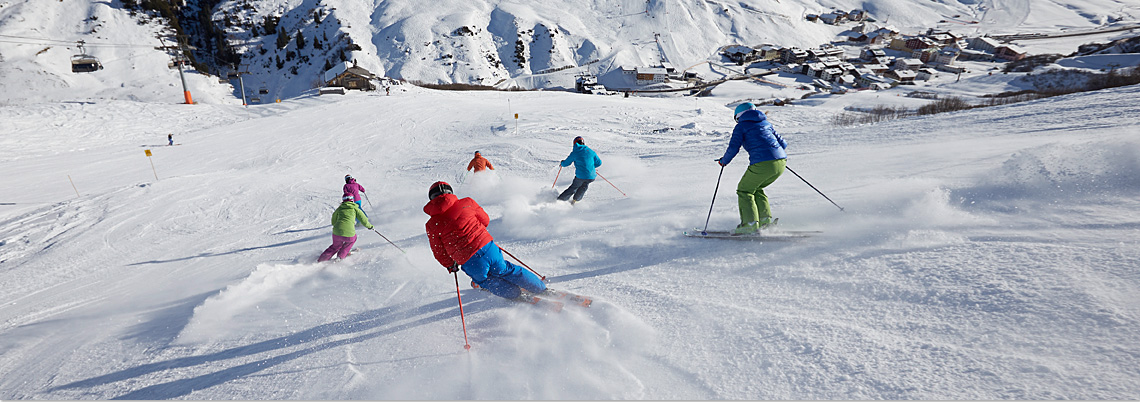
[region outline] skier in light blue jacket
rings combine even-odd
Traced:
[[[596,178],[595,168],[602,165],[602,161],[592,149],[585,145],[583,137],[579,136],[574,139],[572,152],[565,160],[561,161],[561,166],[565,167],[575,164],[575,177],[571,185],[557,197],[562,201],[570,201],[571,204],[581,201],[589,186]]]
[[[735,118],[737,122],[725,153],[717,162],[722,166],[728,165],[743,146],[749,155],[749,166],[737,187],[738,200],[741,222],[733,232],[737,234],[748,234],[758,232],[760,228],[774,223],[770,205],[764,189],[778,179],[785,169],[787,155],[785,151],[787,144],[767,120],[765,114],[755,108],[752,103],[746,102],[739,105],[735,111]]]

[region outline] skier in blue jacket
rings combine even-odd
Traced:
[[[765,114],[755,108],[752,103],[744,102],[735,109],[735,118],[737,122],[725,153],[717,162],[722,166],[728,165],[743,146],[749,155],[749,166],[738,184],[737,191],[741,222],[734,231],[735,234],[746,234],[758,232],[760,228],[774,223],[768,198],[763,190],[779,178],[785,169],[787,156],[785,151],[787,144],[767,120]]]
[[[589,186],[596,178],[595,168],[602,165],[602,162],[595,152],[585,145],[583,137],[579,136],[573,140],[573,150],[565,160],[561,161],[561,166],[565,167],[575,164],[575,177],[571,185],[557,197],[562,201],[568,201],[572,204],[579,202],[583,197]]]

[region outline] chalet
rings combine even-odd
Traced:
[[[819,63],[808,63],[805,70],[804,74],[817,78],[821,78],[823,73],[827,68],[825,64]]]
[[[880,75],[891,69],[887,66],[889,65],[878,63],[870,63],[862,65],[862,68],[869,70],[874,74]]]
[[[347,89],[356,89],[368,91],[376,90],[376,86],[371,82],[378,77],[365,69],[358,66],[354,60],[351,66],[346,62],[332,68],[324,73],[325,87],[341,87]]]
[[[782,64],[779,69],[784,72],[796,74],[802,74],[802,67],[800,64],[792,63],[790,64]]]
[[[935,70],[930,68],[920,68],[916,73],[915,80],[928,81],[932,78],[936,76],[937,74]]]
[[[843,74],[843,70],[836,68],[825,68],[821,73],[819,77],[821,79],[829,81],[835,81],[839,79]]]
[[[860,59],[868,61],[876,61],[887,56],[886,55],[885,51],[881,48],[864,47],[860,54]]]
[[[958,60],[967,61],[989,60],[993,58],[993,55],[989,53],[983,51],[971,49],[963,49],[958,52]]]
[[[866,17],[866,12],[860,9],[856,9],[847,13],[847,17],[846,18],[852,21],[863,21]]]
[[[923,37],[916,37],[905,40],[905,45],[906,49],[913,52],[913,51],[925,49],[930,48],[940,47],[938,43],[933,40],[929,38]]]
[[[867,34],[868,37],[866,42],[874,45],[889,44],[891,40],[897,38],[900,32],[892,28],[884,27],[885,28],[880,28]]]
[[[817,62],[822,64],[829,68],[837,68],[846,62],[836,57],[830,56],[818,60]]]
[[[597,76],[590,74],[583,74],[576,77],[575,88],[578,92],[585,93],[590,93],[588,88],[597,84]]]
[[[924,63],[929,63],[934,59],[936,54],[941,50],[937,48],[925,48],[927,49],[916,50],[911,54],[911,58],[917,59]]]
[[[814,22],[818,20],[819,18],[820,17],[816,14],[806,14],[805,19],[810,22]]]
[[[985,52],[994,53],[997,47],[1001,46],[1001,43],[995,39],[988,37],[976,37],[968,40],[968,49],[976,50]]]
[[[902,70],[913,71],[918,69],[922,67],[923,62],[919,60],[910,58],[901,58],[896,60],[892,70]]]
[[[859,87],[864,87],[876,89],[874,84],[879,84],[885,87],[890,87],[890,81],[882,76],[871,74],[866,74],[868,75],[863,75],[857,78],[856,83]]]
[[[794,63],[804,63],[808,58],[808,53],[804,49],[794,48],[784,48],[780,50],[781,54],[781,58],[782,62],[787,64]]]
[[[832,46],[822,46],[819,48],[815,48],[807,50],[808,58],[811,59],[822,59],[828,57],[842,57],[844,53],[843,49],[838,47]]]
[[[915,80],[917,74],[916,71],[908,70],[892,70],[885,73],[884,77],[888,78],[893,79],[901,83],[912,82]]]
[[[1014,45],[1003,45],[995,48],[995,56],[999,59],[1011,61],[1021,60],[1027,56],[1027,52],[1018,46]]]
[[[861,67],[852,71],[852,75],[857,79],[862,77],[866,75],[876,75],[871,70],[866,68]]]
[[[659,83],[664,83],[667,77],[668,73],[664,67],[638,67],[636,70],[636,81],[638,85],[647,85]]]
[[[761,61],[775,60],[780,58],[780,48],[776,46],[767,44],[761,46],[758,50],[759,54],[758,59]]]
[[[835,25],[835,24],[843,22],[844,19],[846,19],[846,13],[841,14],[833,12],[820,15],[819,20],[827,24]]]
[[[951,45],[957,42],[957,38],[949,34],[945,33],[940,33],[932,35],[926,37],[931,40],[938,45],[946,46],[947,45]]]
[[[758,52],[754,49],[750,47],[741,45],[731,45],[724,48],[722,52],[724,56],[740,65],[751,61],[758,57]]]
[[[856,78],[852,75],[848,74],[843,74],[835,79],[835,82],[844,85],[851,87],[855,85]]]
[[[635,76],[636,74],[636,67],[620,66],[619,68],[623,76]]]
[[[958,51],[947,49],[943,49],[935,54],[935,56],[932,62],[935,64],[939,64],[952,65],[957,60],[959,53]]]
[[[907,41],[911,38],[907,37],[896,37],[890,39],[888,47],[889,49],[907,52],[912,52],[914,49],[907,48]]]
[[[969,71],[965,67],[952,65],[941,64],[937,64],[933,67],[938,71],[942,71],[954,74],[959,74]]]

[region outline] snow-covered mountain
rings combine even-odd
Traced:
[[[427,2],[416,0],[188,0],[180,10],[188,30],[208,19],[241,58],[239,70],[248,71],[245,91],[251,96],[264,89],[263,102],[298,96],[318,86],[329,66],[352,60],[377,75],[433,83],[465,83],[533,88],[572,88],[574,73],[589,72],[601,76],[603,83],[618,81],[612,74],[621,66],[648,66],[665,61],[682,70],[719,57],[716,53],[721,46],[735,44],[815,47],[833,40],[848,27],[806,21],[805,14],[865,9],[870,17],[912,34],[934,27],[975,34],[1031,33],[1103,27],[1136,19],[1140,6],[1114,0],[1074,1],[975,0],[918,2],[899,0],[751,0],[732,2],[709,0],[563,0],[524,2],[493,0],[446,0]],[[129,11],[120,1],[96,2],[85,0],[35,1],[0,1],[0,72],[13,79],[3,80],[4,102],[98,99],[179,100],[182,88],[176,73],[165,67],[171,58],[159,49],[158,33],[173,33],[145,13]],[[190,74],[188,86],[201,102],[232,102],[240,96],[237,79],[221,84],[212,78]],[[77,53],[74,42],[85,39],[88,52],[105,60],[103,72],[77,76],[68,72],[67,58]],[[190,38],[200,49],[195,54],[218,75],[230,69],[212,58],[207,50],[219,45],[212,39]],[[1067,54],[1075,50],[1079,42],[1065,45]]]

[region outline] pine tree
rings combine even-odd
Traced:
[[[300,49],[304,49],[306,45],[306,42],[302,32],[298,29],[296,37],[297,48]]]
[[[313,41],[313,47],[316,49],[323,49],[323,45],[319,38],[314,38]]]
[[[284,30],[282,27],[278,27],[277,34],[276,45],[278,49],[284,49],[288,44],[291,38]]]
[[[263,31],[267,34],[269,34],[276,31],[279,23],[279,18],[271,16],[266,16],[264,20]]]

